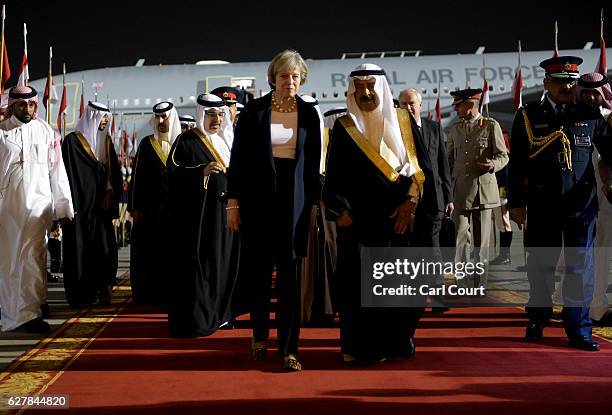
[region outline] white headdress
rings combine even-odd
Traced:
[[[378,65],[365,63],[358,66],[352,71],[349,77],[349,84],[347,96],[347,109],[357,128],[393,167],[399,170],[402,175],[411,176],[416,170],[408,163],[406,151],[403,141],[391,92],[383,70]],[[360,109],[355,98],[355,79],[364,80],[375,79],[374,90],[380,101],[378,107],[370,112],[365,112]]]
[[[233,142],[233,125],[229,111],[225,105],[223,100],[217,96],[212,94],[202,94],[197,98],[196,115],[196,127],[206,135],[211,141],[211,143],[223,160],[226,165],[229,165],[230,154]],[[206,111],[212,108],[215,108],[224,111],[223,121],[220,128],[217,133],[208,132],[205,128],[205,119]]]
[[[77,121],[76,130],[83,134],[87,140],[91,148],[98,160],[105,160],[106,158],[105,146],[104,145],[107,134],[112,121],[112,115],[108,107],[103,104],[96,102],[89,102],[82,117]],[[105,115],[108,117],[108,122],[103,130],[99,130],[100,124]]]

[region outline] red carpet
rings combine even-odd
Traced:
[[[412,360],[387,362],[366,368],[348,367],[340,361],[337,329],[302,329],[301,354],[305,370],[300,373],[285,373],[280,369],[281,363],[272,349],[265,362],[251,362],[249,354],[250,332],[247,328],[218,332],[210,338],[169,340],[164,316],[130,304],[114,319],[76,360],[45,390],[43,394],[69,394],[71,411],[45,411],[45,413],[128,414],[336,414],[493,414],[497,415],[612,413],[612,345],[601,339],[602,350],[598,353],[576,351],[565,347],[566,341],[560,326],[547,328],[541,344],[529,344],[522,340],[525,314],[517,309],[457,309],[441,316],[425,316],[417,333],[417,354]]]

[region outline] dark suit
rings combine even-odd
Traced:
[[[418,132],[414,139],[419,141],[421,145],[416,147],[420,159],[428,159],[429,163],[420,163],[425,175],[425,180],[422,198],[416,211],[414,226],[411,241],[412,246],[432,247],[430,260],[439,262],[442,258],[439,236],[445,204],[452,202],[451,177],[447,154],[442,132],[438,123],[431,120],[421,118],[422,127],[418,129],[413,119],[413,130]]]
[[[557,113],[547,100],[530,103],[516,114],[511,135],[512,156],[509,167],[509,208],[527,208],[527,225],[525,245],[529,253],[527,269],[530,286],[530,297],[527,309],[530,320],[542,324],[552,316],[552,291],[554,287],[554,271],[563,246],[566,270],[563,289],[564,301],[563,317],[569,339],[590,336],[592,323],[589,317],[589,307],[593,293],[593,253],[595,230],[595,220],[598,209],[595,175],[591,158],[593,145],[597,146],[604,161],[608,163],[612,161],[612,142],[611,131],[597,110],[582,104],[567,104],[564,113]],[[565,147],[563,137],[558,137],[545,146],[530,144],[529,130],[537,140],[561,130],[567,140]],[[528,122],[524,119],[523,110],[527,116]]]
[[[320,195],[319,169],[321,149],[320,122],[316,110],[297,96],[298,127],[295,160],[273,158],[270,129],[271,115],[271,94],[252,101],[243,109],[236,127],[228,175],[228,198],[238,200],[240,206],[241,230],[243,253],[238,299],[245,302],[253,321],[255,341],[265,341],[268,336],[271,275],[275,263],[277,274],[279,341],[279,354],[285,355],[297,352],[300,323],[300,288],[297,269],[297,259],[306,253],[311,208]]]

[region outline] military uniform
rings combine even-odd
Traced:
[[[527,266],[530,289],[530,297],[527,309],[530,322],[525,336],[531,340],[538,340],[542,334],[542,328],[552,315],[552,292],[554,288],[554,270],[563,247],[566,270],[563,290],[565,306],[562,315],[571,346],[586,350],[598,350],[598,346],[591,338],[592,321],[589,317],[589,307],[593,294],[593,280],[594,276],[593,251],[595,232],[595,224],[598,208],[595,174],[591,159],[593,144],[597,146],[604,160],[609,163],[612,156],[610,129],[596,109],[584,104],[567,103],[563,109],[554,107],[552,99],[545,97],[544,101],[530,103],[516,113],[511,136],[512,158],[510,162],[509,208],[527,208],[527,225],[525,239],[525,246],[529,254]],[[568,60],[564,69],[552,69],[556,71],[577,72],[576,61],[580,58],[561,57],[553,59]],[[551,59],[540,64],[548,71]]]
[[[491,229],[491,216],[492,208],[499,206],[500,202],[499,192],[495,173],[508,164],[508,158],[501,128],[496,120],[479,115],[474,121],[461,121],[452,126],[448,134],[448,151],[453,177],[454,199],[455,209],[452,216],[457,228],[457,247],[455,262],[466,262],[468,258],[468,249],[470,245],[470,223],[474,229],[475,260],[482,262],[488,261],[489,255],[489,244]],[[483,173],[479,164],[487,160],[492,160],[495,171]],[[486,285],[486,272],[477,283],[481,285]]]

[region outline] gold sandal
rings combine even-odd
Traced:
[[[288,356],[284,358],[284,363],[283,367],[288,371],[296,372],[302,370],[302,365],[300,361],[296,358],[292,356]]]

